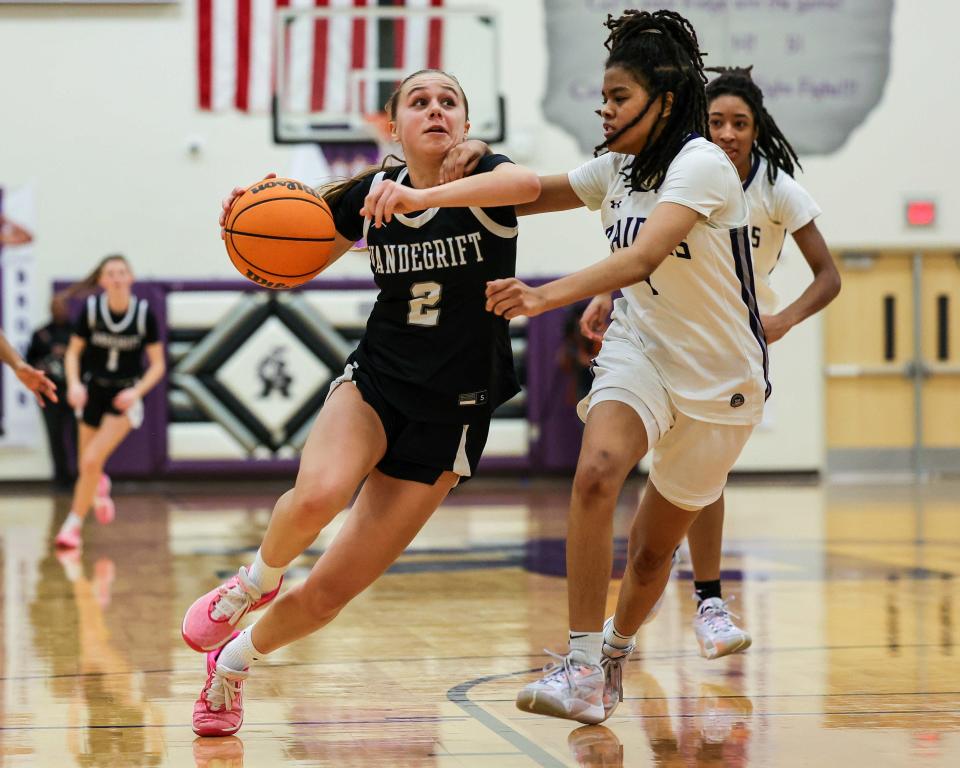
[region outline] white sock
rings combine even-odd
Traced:
[[[605,625],[604,634],[604,643],[620,649],[626,649],[636,642],[636,635],[630,636],[626,636],[618,632],[615,627],[614,622],[611,621]]]
[[[239,672],[249,668],[253,662],[257,661],[263,656],[255,648],[252,641],[252,626],[243,630],[238,637],[227,643],[217,660],[222,665],[232,670]]]
[[[80,529],[84,523],[84,518],[78,515],[73,511],[71,511],[62,524],[60,531],[65,532],[74,529]]]
[[[603,638],[603,632],[581,632],[571,629],[569,633],[569,649],[571,654],[575,654],[579,659],[588,663],[599,665],[601,657]]]
[[[249,571],[249,575],[251,579],[263,593],[268,593],[276,589],[280,582],[286,567],[272,567],[266,564],[262,559],[261,550],[258,550],[253,563]]]

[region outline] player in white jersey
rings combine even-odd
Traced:
[[[822,212],[809,194],[792,176],[800,164],[795,152],[763,104],[762,92],[750,77],[750,68],[713,68],[721,75],[707,85],[710,136],[736,166],[750,210],[750,242],[756,277],[757,299],[767,341],[771,343],[783,337],[790,328],[826,306],[840,291],[840,276],[814,219]],[[688,531],[698,609],[693,623],[701,654],[709,660],[747,649],[751,643],[750,634],[734,623],[722,597],[720,573],[725,498],[721,497],[703,509]],[[779,261],[787,232],[793,236],[815,278],[799,298],[778,312],[778,299],[770,284],[770,276]],[[613,301],[608,294],[594,298],[583,315],[580,328],[587,337],[599,341],[608,322]]]
[[[824,308],[840,291],[840,275],[814,219],[822,212],[808,192],[794,178],[795,168],[801,167],[795,151],[765,108],[761,90],[752,80],[749,69],[719,69],[720,75],[707,85],[710,137],[736,165],[750,209],[750,235],[757,288],[757,298],[768,343],[776,342],[798,323]],[[716,658],[748,648],[751,636],[733,622],[722,596],[720,577],[724,502],[723,496],[703,510],[688,532],[698,610],[693,625],[703,657]],[[779,261],[787,233],[791,234],[814,275],[811,283],[795,301],[778,310],[778,298],[770,284],[770,276]]]
[[[607,718],[622,697],[621,672],[637,631],[666,585],[672,554],[701,509],[719,499],[728,473],[761,415],[769,387],[766,377],[766,349],[755,298],[747,228],[747,206],[736,170],[726,155],[707,140],[705,78],[695,32],[678,13],[628,11],[618,18],[608,17],[609,35],[601,114],[606,141],[597,149],[609,151],[568,174],[542,178],[540,199],[519,209],[525,213],[581,207],[599,210],[613,253],[595,265],[535,289],[515,279],[493,281],[488,288],[488,309],[507,317],[538,314],[605,291],[624,289],[595,365],[593,388],[578,409],[587,422],[572,492],[567,549],[568,598],[570,618],[569,652],[542,679],[522,689],[516,703],[523,710],[591,723]],[[603,620],[613,556],[613,513],[624,479],[649,449],[653,452],[652,472],[630,532],[627,565],[614,617]]]

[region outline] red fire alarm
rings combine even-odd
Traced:
[[[929,227],[934,225],[936,220],[936,202],[929,199],[923,200],[908,200],[906,204],[906,221],[908,226],[917,227]]]

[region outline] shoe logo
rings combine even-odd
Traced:
[[[733,408],[737,408],[742,406],[745,402],[745,398],[741,393],[736,393],[731,397],[730,402],[730,406]]]

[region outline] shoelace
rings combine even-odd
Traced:
[[[565,655],[554,653],[547,649],[543,649],[546,653],[558,661],[549,663],[542,669],[545,674],[543,682],[547,684],[556,685],[565,685],[569,690],[573,691],[576,685],[573,676],[575,665],[586,666],[581,663],[574,660],[570,654]]]
[[[262,597],[262,592],[251,580],[245,567],[241,566],[237,576],[237,581],[232,587],[221,586],[218,590],[220,597],[211,613],[211,617],[215,620],[220,620],[227,616],[229,625],[234,626],[250,607]]]
[[[730,619],[731,615],[735,618],[741,618],[726,606],[735,598],[732,597],[727,600],[723,601],[720,606],[709,606],[700,614],[713,632],[726,632],[731,631],[735,628]]]
[[[211,678],[210,683],[206,691],[206,699],[212,710],[219,711],[225,708],[228,711],[232,711],[234,702],[239,698],[241,691],[241,684],[248,676],[249,672],[236,672],[231,670],[227,673],[221,672],[221,667],[218,665]]]

